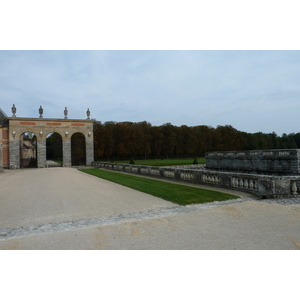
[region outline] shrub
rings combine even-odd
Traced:
[[[193,164],[198,164],[197,158],[194,158]]]

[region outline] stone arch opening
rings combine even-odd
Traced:
[[[30,131],[26,131],[20,135],[19,143],[20,155],[20,168],[36,168],[37,166],[37,139],[36,135],[32,132]]]
[[[77,132],[71,136],[71,162],[72,166],[85,165],[86,165],[86,141],[85,136],[83,133]]]
[[[49,167],[63,166],[63,146],[62,137],[59,133],[55,132],[50,132],[46,137],[46,165]]]

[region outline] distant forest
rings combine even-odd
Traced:
[[[103,123],[95,121],[94,128],[95,159],[117,160],[133,158],[134,159],[198,157],[204,156],[205,152],[210,151],[252,150],[275,149],[283,149],[300,148],[300,133],[283,134],[282,136],[278,136],[275,132],[271,133],[248,133],[240,131],[228,125],[215,128],[207,126],[175,126],[169,123],[159,126],[153,126],[149,123],[145,121],[136,123],[130,122],[107,122]]]

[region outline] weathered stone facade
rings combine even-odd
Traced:
[[[72,149],[71,140],[73,135],[79,133],[84,137],[85,149],[85,164],[90,166],[94,158],[93,127],[94,121],[89,119],[90,113],[89,108],[87,112],[88,117],[87,120],[68,119],[68,112],[66,107],[64,113],[66,118],[62,119],[42,118],[43,110],[41,106],[39,110],[40,118],[28,118],[16,117],[16,108],[14,104],[12,110],[13,116],[9,118],[0,108],[0,172],[5,168],[18,169],[21,165],[21,150],[23,151],[24,157],[28,159],[22,148],[30,148],[29,144],[24,143],[23,134],[26,133],[31,133],[36,136],[36,146],[32,150],[34,158],[36,158],[36,164],[38,168],[42,168],[47,167],[46,162],[46,139],[49,133],[56,133],[60,135],[62,142],[62,154],[63,166],[72,166]]]
[[[71,166],[71,139],[73,134],[77,133],[81,133],[85,136],[86,156],[86,165],[90,165],[94,159],[93,138],[93,120],[59,119],[28,118],[8,118],[9,126],[9,167],[14,169],[16,168],[20,168],[20,138],[23,133],[28,132],[32,132],[37,138],[37,167],[40,168],[46,167],[46,138],[49,133],[58,133],[62,138],[63,166]]]

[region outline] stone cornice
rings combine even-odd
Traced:
[[[51,118],[36,118],[18,117],[8,117],[7,119],[10,121],[32,121],[39,122],[37,121],[44,122],[49,122],[75,122],[94,123],[95,121],[96,120],[78,119],[69,119]]]

